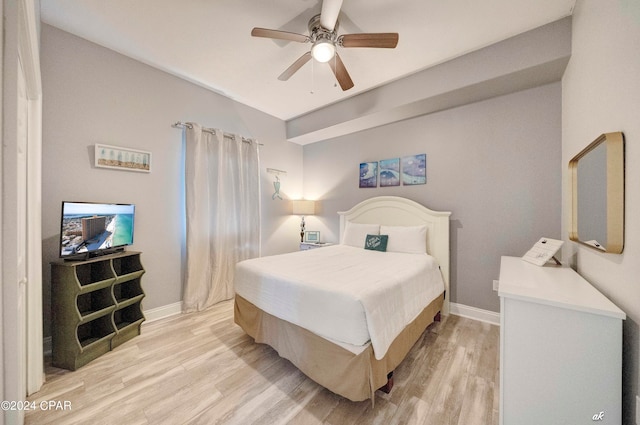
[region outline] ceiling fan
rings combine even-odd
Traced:
[[[398,33],[365,33],[337,35],[338,25],[338,17],[343,0],[323,0],[321,13],[311,18],[308,25],[310,36],[291,32],[254,27],[250,35],[260,37],[305,43],[312,43],[311,50],[301,56],[277,78],[282,81],[286,81],[305,64],[312,58],[319,62],[328,63],[343,91],[353,88],[354,84],[341,59],[336,50],[336,46],[347,48],[359,47],[382,48],[396,48],[399,37]]]

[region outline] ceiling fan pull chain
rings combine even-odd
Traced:
[[[333,58],[334,62],[334,69],[337,69],[337,54],[335,54]],[[337,78],[334,82],[334,88],[337,87]]]
[[[311,62],[311,89],[310,93],[313,94],[314,94],[314,64],[315,60],[312,59]]]

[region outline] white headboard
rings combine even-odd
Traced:
[[[451,212],[440,212],[431,210],[411,200],[405,198],[392,196],[381,196],[368,199],[359,203],[348,211],[338,212],[340,216],[340,240],[342,240],[347,221],[358,223],[377,224],[393,226],[406,226],[427,225],[427,249],[429,254],[436,258],[440,266],[445,284],[446,296],[442,314],[449,314],[449,306],[450,290],[449,286],[450,270],[449,219]]]

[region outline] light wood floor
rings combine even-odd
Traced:
[[[233,321],[233,303],[229,301],[217,305],[205,312],[172,317],[144,325],[141,335],[74,372],[46,366],[46,385],[29,399],[39,405],[41,401],[71,401],[71,410],[47,411],[38,409],[26,413],[27,424],[268,424],[430,424],[485,425],[498,423],[499,385],[499,329],[495,326],[455,316],[443,317],[443,321],[430,326],[394,373],[395,385],[390,394],[376,392],[375,408],[370,401],[352,402],[334,394],[310,380],[268,346],[254,343]]]

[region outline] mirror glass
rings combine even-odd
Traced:
[[[581,243],[603,252],[616,253],[621,253],[623,248],[624,194],[624,158],[623,137],[622,133],[608,133],[602,135],[570,161],[569,165],[572,177],[572,189],[573,207],[570,239]]]
[[[603,142],[578,162],[578,208],[578,233],[580,239],[593,246],[602,249],[607,245],[607,238],[606,183],[607,179],[606,170],[606,146]]]

